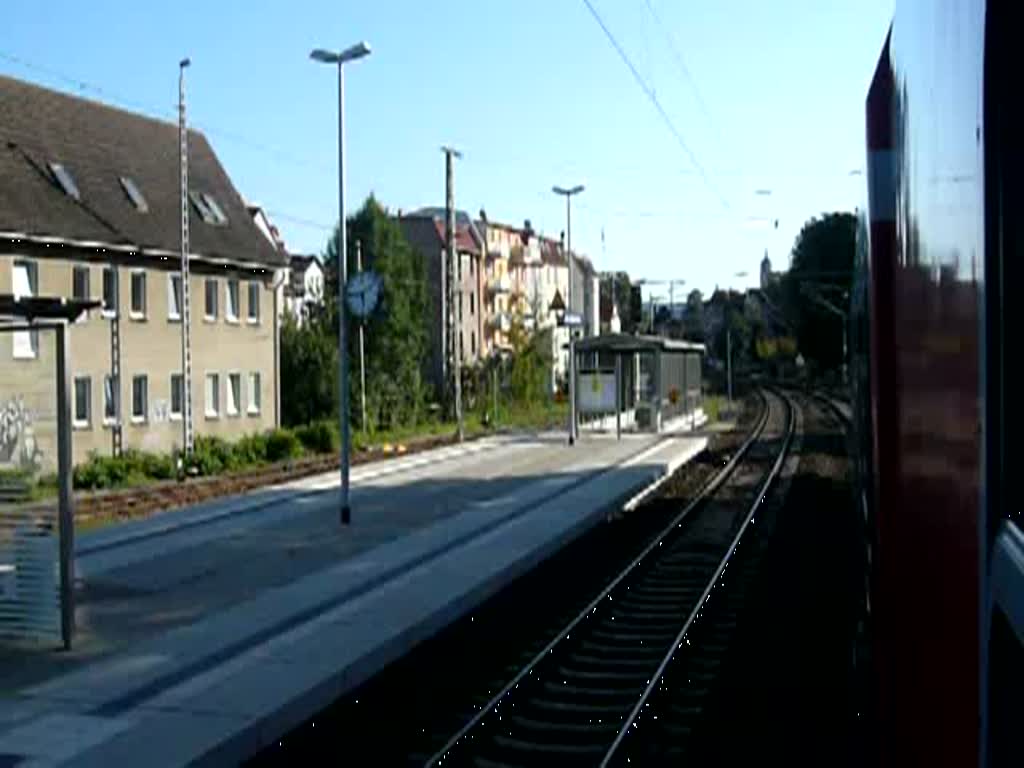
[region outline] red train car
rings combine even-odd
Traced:
[[[870,547],[871,648],[877,683],[878,754],[881,765],[1024,765],[1024,749],[1014,750],[1015,730],[1024,724],[1021,651],[1024,634],[1024,539],[1008,473],[1013,470],[1007,433],[1014,408],[1004,352],[1014,312],[1011,299],[1019,257],[1024,211],[1019,205],[1023,135],[1015,118],[1020,67],[1011,34],[1010,3],[975,0],[900,0],[866,98],[868,205],[862,225],[851,316],[862,508],[873,534]]]

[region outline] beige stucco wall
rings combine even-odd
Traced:
[[[254,275],[232,270],[230,276],[239,278],[239,322],[225,320],[227,268],[213,277],[218,283],[218,317],[214,322],[204,318],[204,282],[207,277],[194,265],[191,280],[192,411],[195,434],[220,435],[228,440],[275,426],[274,296],[269,275],[259,278],[259,322],[249,323],[247,281]],[[177,262],[172,260],[146,268],[146,311],[144,319],[130,316],[130,273],[136,269],[119,265],[121,334],[121,398],[124,447],[156,452],[168,451],[182,444],[182,419],[170,414],[171,374],[181,372],[181,322],[168,317],[168,278]],[[86,320],[72,324],[69,335],[69,364],[72,375],[91,378],[91,423],[73,427],[73,460],[78,464],[93,451],[109,455],[112,450],[111,426],[104,424],[104,378],[111,370],[110,320],[99,310],[92,310]],[[51,472],[56,452],[54,418],[46,420],[40,391],[55,393],[54,341],[41,334],[40,355],[36,360],[17,360],[12,357],[13,344],[9,334],[0,334],[0,409],[22,397],[27,405],[31,394],[41,427],[52,422],[54,430],[34,435]],[[71,296],[73,266],[88,266],[90,295],[98,300],[102,293],[102,263],[56,258],[36,258],[40,296]],[[148,376],[147,412],[142,420],[131,418],[132,376]],[[218,417],[206,416],[205,374],[219,373],[220,412]],[[241,401],[238,415],[226,414],[228,373],[241,375]],[[0,293],[11,293],[14,253],[0,253]],[[260,373],[260,412],[249,414],[249,373]]]

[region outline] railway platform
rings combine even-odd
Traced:
[[[0,646],[0,765],[82,765],[230,763],[256,752],[482,601],[701,451],[705,441],[701,436],[587,436],[570,450],[560,434],[492,438],[359,468],[353,472],[353,525],[342,528],[337,519],[337,478],[331,474],[82,536],[77,546],[77,633],[74,651],[60,652]]]

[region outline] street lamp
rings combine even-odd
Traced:
[[[349,378],[347,346],[347,312],[345,298],[347,275],[347,253],[345,209],[344,138],[344,85],[343,64],[367,56],[371,49],[366,42],[360,42],[340,52],[333,52],[322,49],[314,49],[310,54],[310,58],[318,62],[337,66],[338,84],[338,159],[339,207],[338,266],[339,376],[339,411],[341,439],[341,501],[340,518],[343,525],[350,524],[351,515],[349,496],[350,433],[348,400],[349,396]]]
[[[576,438],[575,363],[574,332],[572,323],[575,319],[573,312],[573,260],[571,248],[571,198],[585,190],[583,185],[577,185],[570,188],[561,187],[556,185],[552,189],[553,193],[566,197],[566,252],[568,267],[568,285],[565,318],[569,333],[569,445],[574,445]]]

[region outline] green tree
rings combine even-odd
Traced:
[[[356,273],[356,250],[361,248],[362,266],[380,274],[382,289],[377,306],[364,325],[366,348],[367,410],[370,429],[399,425],[412,426],[422,420],[425,414],[427,388],[424,382],[424,369],[428,355],[426,325],[428,298],[424,265],[402,233],[400,226],[372,195],[347,222],[347,260],[349,276]],[[348,339],[351,379],[349,409],[357,426],[359,415],[359,395],[357,318],[349,314],[351,332]],[[325,297],[338,296],[338,232],[336,228],[323,256]],[[329,298],[310,319],[312,329],[331,338],[337,347],[338,303]],[[323,373],[308,371],[304,376],[325,377]]]
[[[365,322],[366,392],[368,416],[371,428],[416,424],[424,418],[427,390],[424,378],[424,367],[429,353],[426,326],[429,304],[424,264],[406,240],[399,225],[371,194],[356,214],[347,220],[347,260],[349,276],[356,273],[356,250],[360,247],[364,269],[371,269],[382,278],[382,290],[378,306]],[[325,249],[325,296],[337,295],[338,278],[336,265],[338,234],[336,230]],[[349,346],[353,372],[350,407],[358,420],[359,385],[356,319],[352,318]],[[336,327],[336,305],[328,300],[323,312],[332,327]]]
[[[820,218],[813,218],[804,225],[795,242],[791,266],[783,279],[782,291],[786,312],[795,331],[800,352],[806,360],[821,368],[837,368],[842,361],[843,318],[823,306],[824,300],[845,311],[852,281],[857,221],[853,213],[828,213]]]
[[[686,304],[686,313],[684,319],[684,334],[686,339],[690,341],[703,342],[704,338],[704,305],[702,293],[698,289],[694,289],[688,294]]]
[[[633,332],[635,324],[632,319],[632,295],[630,278],[627,272],[623,271],[601,272],[599,282],[600,293],[602,302],[614,300],[620,320],[622,332],[627,333]]]
[[[301,425],[337,415],[337,380],[338,364],[336,334],[332,334],[321,313],[315,313],[302,327],[287,313],[281,326],[280,349],[282,423],[287,426]]]
[[[729,303],[725,310],[725,321],[716,337],[712,341],[712,351],[715,357],[724,361],[731,345],[733,366],[739,366],[748,362],[755,353],[754,346],[754,331],[743,310],[742,294],[731,295]],[[731,336],[731,340],[727,338],[727,331]]]
[[[552,363],[551,354],[551,330],[545,329],[531,333],[526,328],[521,314],[513,315],[509,336],[512,353],[509,365],[510,393],[513,400],[521,404],[535,404],[547,398]]]

